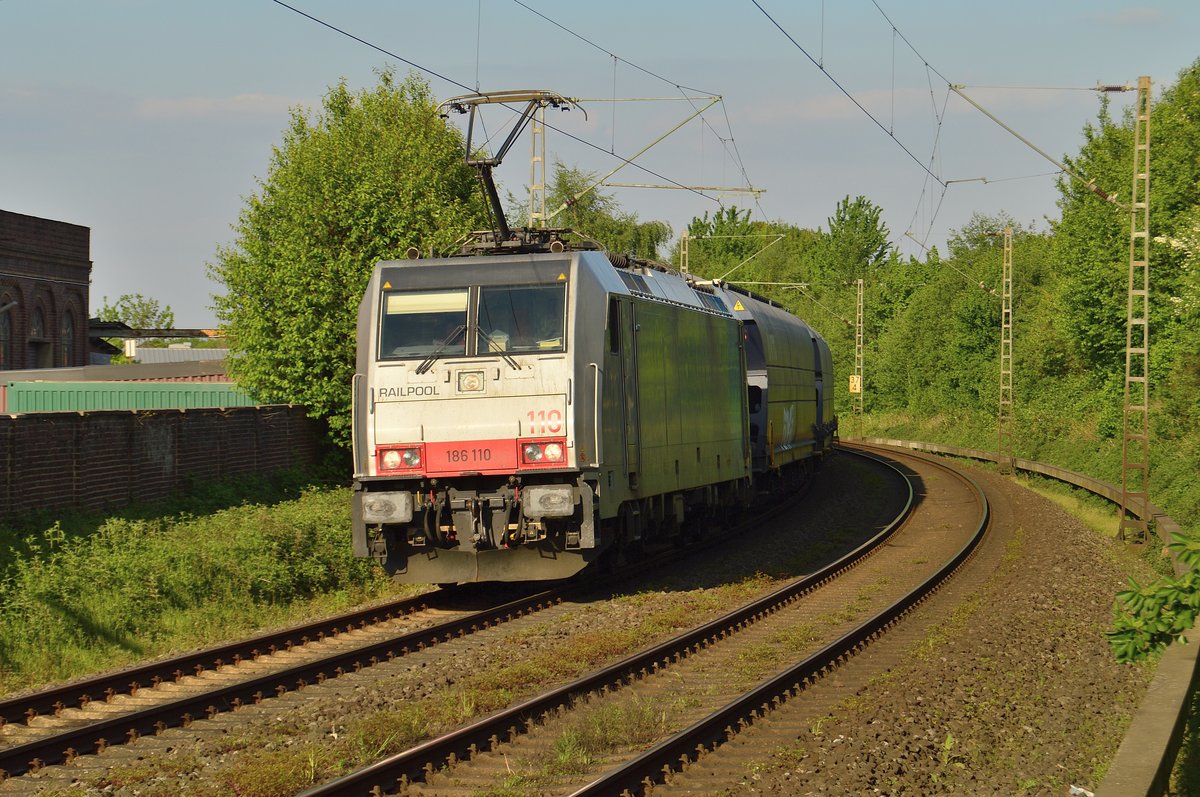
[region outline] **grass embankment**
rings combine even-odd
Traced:
[[[1120,429],[1109,435],[1099,433],[1097,420],[1073,421],[1035,413],[1025,418],[1019,413],[1016,419],[1015,456],[1062,467],[1119,485],[1121,481],[1122,445]],[[1200,527],[1200,481],[1195,480],[1195,463],[1200,460],[1200,438],[1187,437],[1168,441],[1153,440],[1150,452],[1150,499],[1162,508],[1185,529]],[[995,415],[964,413],[952,416],[944,415],[924,418],[904,413],[884,413],[864,416],[864,434],[923,441],[994,451],[997,445],[997,431]]]
[[[0,693],[76,677],[306,619],[335,612],[396,590],[372,562],[352,558],[350,547],[349,493],[346,488],[306,485],[303,476],[286,483],[257,481],[209,489],[203,498],[181,499],[169,507],[146,507],[109,515],[77,515],[49,520],[30,519],[0,528]]]

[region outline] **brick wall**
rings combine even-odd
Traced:
[[[7,332],[8,342],[0,347],[0,369],[82,366],[88,364],[88,328],[91,263],[89,259],[90,231],[88,227],[0,210],[0,307],[9,306],[0,336]],[[39,313],[45,325],[40,337],[33,336],[33,320]],[[64,320],[70,318],[70,337],[65,340]]]
[[[90,229],[84,226],[7,211],[0,209],[0,229],[8,248],[28,252],[47,262],[57,265],[75,266],[81,261],[89,261]],[[78,273],[71,273],[72,277],[79,277]]]
[[[0,516],[40,509],[52,511],[70,508],[102,509],[167,498],[192,482],[203,482],[244,474],[266,474],[297,465],[311,465],[317,462],[320,433],[318,425],[306,416],[302,407],[289,405],[216,409],[109,411],[78,413],[33,413],[0,417]]]

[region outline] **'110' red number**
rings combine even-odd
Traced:
[[[527,413],[530,428],[529,433],[534,435],[549,434],[559,434],[563,430],[561,410],[541,411],[531,411]]]

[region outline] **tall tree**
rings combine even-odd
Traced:
[[[838,203],[834,215],[828,218],[828,237],[823,260],[823,270],[829,275],[842,280],[851,280],[863,277],[886,262],[892,250],[887,226],[881,219],[882,209],[861,195],[852,200],[847,196]]]
[[[1064,277],[1063,318],[1077,351],[1099,381],[1118,384],[1124,361],[1127,268],[1130,222],[1128,212],[1119,204],[1104,201],[1083,184],[1065,177],[1060,180],[1062,219],[1054,225],[1058,265]],[[1183,276],[1183,255],[1165,242],[1186,229],[1185,213],[1200,204],[1200,160],[1195,157],[1200,144],[1200,59],[1181,72],[1177,84],[1166,89],[1152,105],[1151,189],[1150,203],[1152,291],[1151,324],[1155,354],[1151,366],[1161,368],[1179,342],[1180,327],[1174,305]],[[1072,169],[1127,206],[1132,184],[1134,118],[1128,111],[1120,122],[1114,120],[1105,101],[1094,124],[1084,127],[1085,142],[1078,155],[1066,161]]]
[[[314,119],[303,109],[294,109],[281,145],[274,149],[267,175],[240,213],[234,244],[219,249],[209,272],[226,290],[215,298],[215,309],[234,352],[228,363],[231,374],[260,401],[303,403],[314,417],[328,418],[332,438],[345,444],[349,438],[350,384],[354,368],[356,311],[374,262],[399,257],[411,245],[424,251],[448,249],[465,231],[484,226],[486,215],[473,171],[465,165],[462,135],[438,116],[428,84],[411,75],[398,83],[391,70],[382,70],[375,88],[352,93],[343,80],[328,91]]]

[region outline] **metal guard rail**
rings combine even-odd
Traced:
[[[1171,774],[1182,743],[1191,699],[1200,681],[1200,644],[1174,643],[1164,652],[1143,702],[1138,709],[1095,797],[1159,797],[1167,793]],[[1086,475],[1031,460],[1016,458],[1013,463],[1016,469],[1037,474],[1076,486],[1119,504],[1121,496],[1121,488]],[[995,452],[925,442],[880,438],[862,438],[861,442],[872,445],[888,446],[991,462],[998,461]],[[1180,528],[1175,521],[1154,504],[1148,504],[1149,517],[1165,545]],[[1200,641],[1200,618],[1188,634],[1190,638]],[[1176,574],[1182,574],[1187,568],[1176,560],[1174,566]]]

